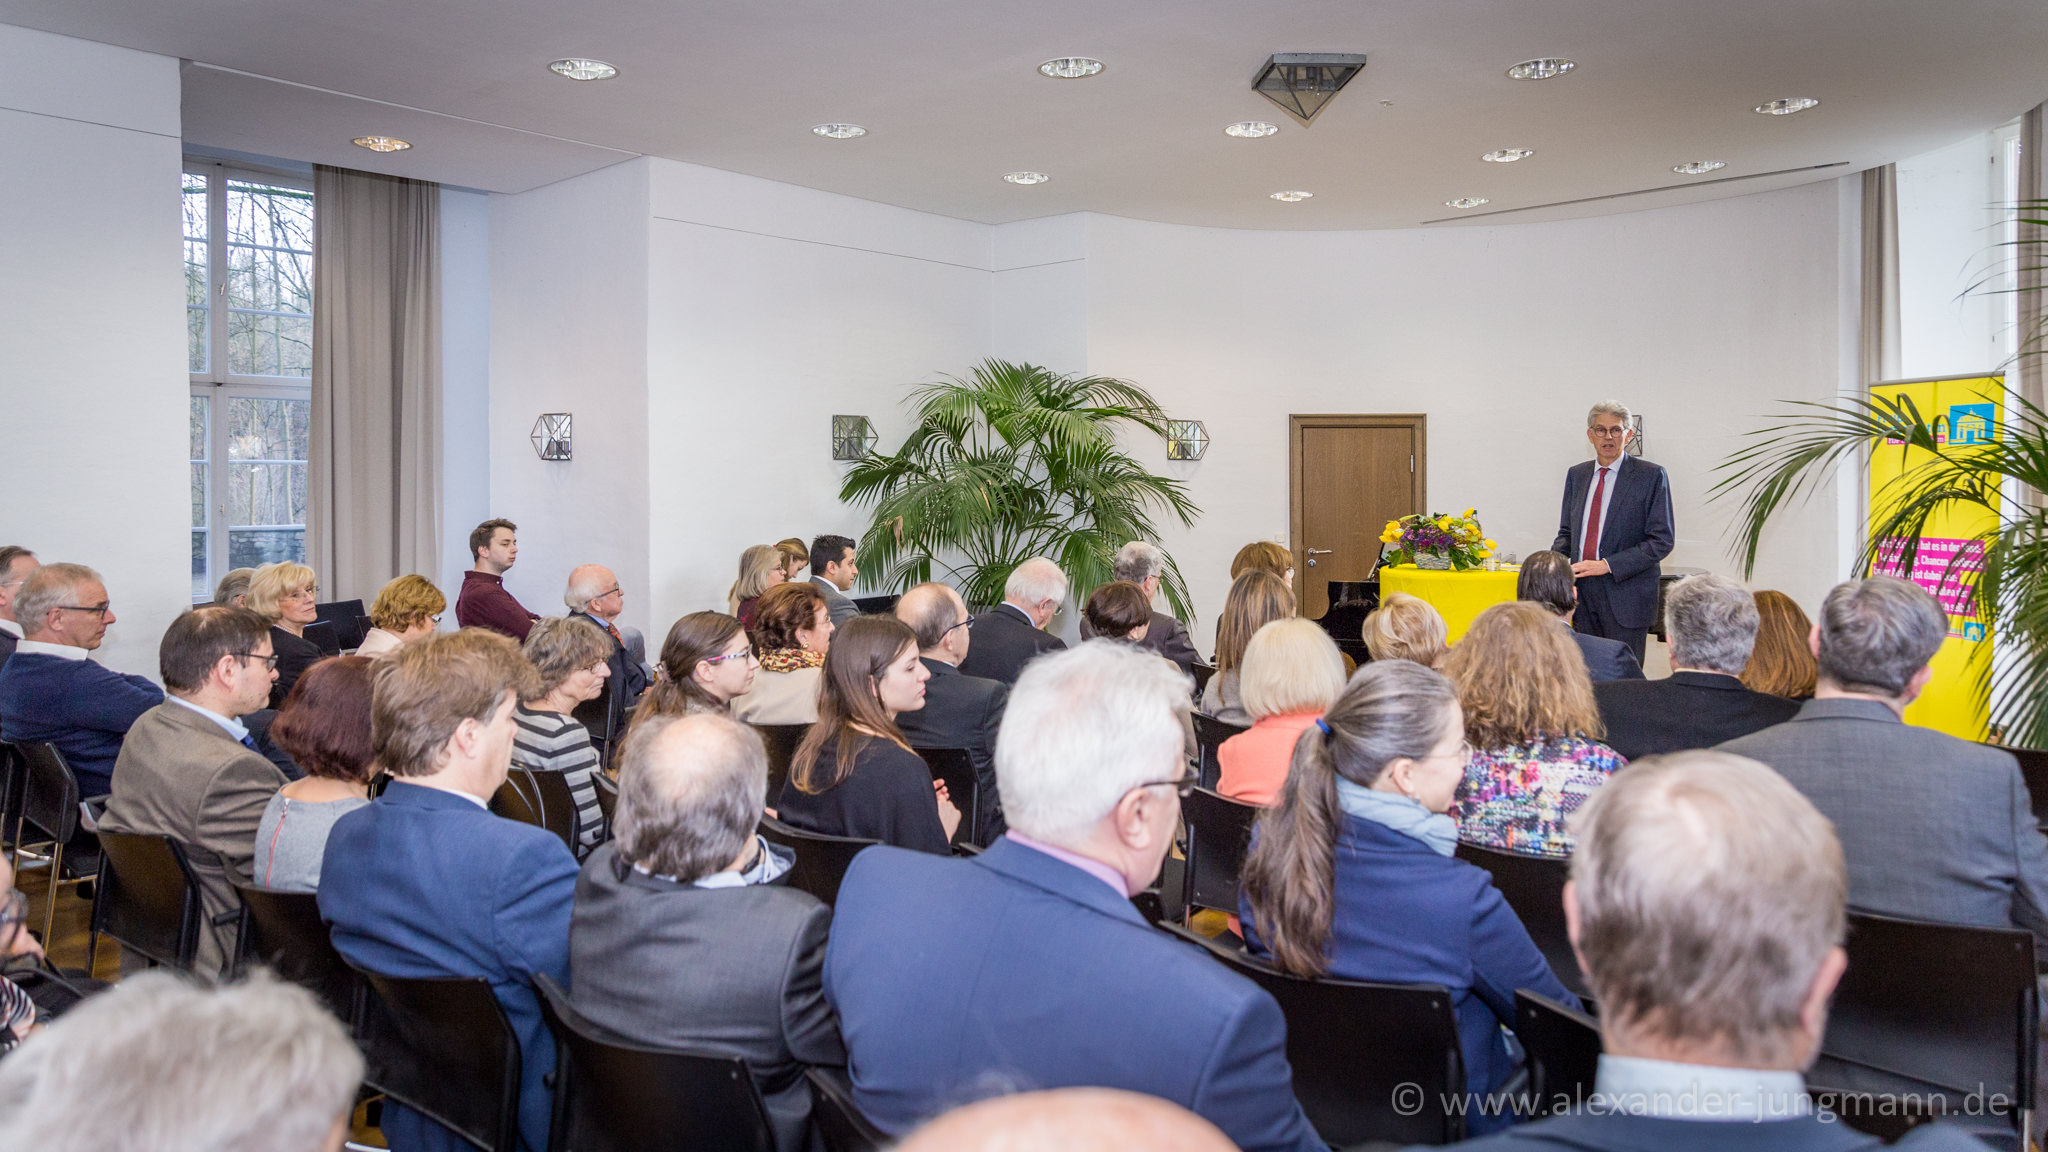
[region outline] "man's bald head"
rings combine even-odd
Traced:
[[[1070,1088],[998,1097],[956,1109],[925,1124],[897,1146],[898,1152],[1234,1152],[1234,1144],[1214,1125],[1180,1106],[1155,1097],[1120,1090],[1097,1088]]]
[[[942,582],[928,582],[914,587],[903,594],[895,609],[896,617],[911,628],[916,635],[921,655],[957,665],[968,654],[969,630],[958,626],[969,618],[965,603],[957,591]]]
[[[651,716],[635,724],[623,746],[614,832],[620,855],[658,875],[689,883],[723,870],[741,854],[760,819],[765,801],[767,762],[761,738],[751,727],[714,714]]]

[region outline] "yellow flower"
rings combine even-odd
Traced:
[[[1484,547],[1490,551],[1497,548],[1497,543],[1492,539],[1484,539],[1482,542]]]
[[[1399,530],[1394,528],[1389,528],[1384,532],[1380,538],[1381,542],[1386,543],[1392,543],[1397,541],[1400,536]]]
[[[1436,522],[1436,527],[1442,530],[1449,530],[1449,517],[1439,517]]]
[[[1468,508],[1463,515],[1468,518],[1474,517],[1476,514],[1476,508]]]

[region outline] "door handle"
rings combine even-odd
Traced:
[[[1333,554],[1334,550],[1325,549],[1321,550],[1310,548],[1305,549],[1307,557],[1306,565],[1311,568],[1316,567],[1316,561],[1314,558],[1319,555],[1324,555]]]

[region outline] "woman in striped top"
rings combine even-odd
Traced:
[[[596,847],[603,835],[603,820],[595,780],[602,763],[585,727],[570,715],[578,704],[598,697],[610,672],[611,638],[583,618],[545,618],[535,623],[524,642],[524,652],[538,674],[537,695],[521,701],[515,712],[516,730],[512,762],[531,771],[563,772],[577,808],[579,856]]]

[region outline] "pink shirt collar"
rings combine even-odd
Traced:
[[[1035,839],[1012,828],[1005,831],[1005,837],[1024,847],[1039,852],[1084,871],[1110,886],[1117,894],[1119,898],[1128,899],[1131,894],[1127,891],[1123,877],[1104,863]]]

